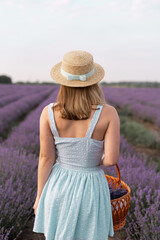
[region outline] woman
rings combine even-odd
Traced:
[[[33,207],[35,214],[35,218],[33,231],[39,233],[44,233],[46,240],[107,240],[109,236],[114,236],[109,187],[104,172],[99,165],[111,166],[117,164],[119,157],[120,135],[120,121],[116,109],[112,106],[106,104],[104,95],[98,83],[104,76],[104,69],[98,64],[93,62],[93,57],[90,53],[80,50],[66,53],[63,58],[63,60],[54,66],[51,71],[51,75],[54,80],[61,85],[56,104],[51,103],[43,109],[40,118],[40,150],[38,170],[38,181],[37,196]]]

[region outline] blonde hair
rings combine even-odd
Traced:
[[[101,105],[106,104],[106,102],[104,94],[99,83],[98,83],[85,87],[72,87],[61,85],[60,88],[56,101],[57,103],[54,107],[55,109],[59,109],[61,114],[62,119],[78,120],[87,119],[89,118],[91,113],[91,109],[97,110],[99,108],[92,108],[92,105]]]

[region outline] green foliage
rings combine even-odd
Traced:
[[[9,77],[5,75],[0,75],[0,84],[12,84],[12,79]]]
[[[127,138],[130,141],[134,144],[143,144],[143,146],[153,148],[159,148],[160,143],[159,142],[157,139],[157,138],[156,134],[151,132],[145,127],[141,124],[131,120],[126,116],[122,116],[121,114],[120,119],[120,123],[121,121],[120,128],[121,134],[124,134]]]
[[[121,114],[123,115],[132,116],[132,112],[130,106],[130,104],[126,104],[121,110]]]
[[[138,81],[140,82],[134,81],[121,81],[119,82],[105,83],[107,82],[100,83],[104,86],[108,86],[123,87],[144,87],[159,88],[160,86],[160,82],[154,81],[155,82],[143,81],[145,82]]]

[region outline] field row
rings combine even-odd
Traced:
[[[160,127],[160,110],[159,112],[160,104],[160,97],[159,99],[160,93],[160,89],[140,88],[120,88],[106,87],[102,87],[103,92],[106,97],[106,101],[110,104],[114,105],[115,107],[119,107],[125,111],[127,115],[135,115],[141,119],[144,120],[148,121],[155,124],[159,127]]]
[[[5,107],[0,108],[0,136],[5,137],[5,136],[8,131],[8,129],[12,128],[13,123],[17,120],[18,120],[25,115],[34,108],[39,105],[39,103],[43,101],[48,95],[50,95],[53,90],[53,88],[48,87],[39,92],[33,93],[29,95],[23,97],[4,106]]]

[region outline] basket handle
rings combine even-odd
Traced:
[[[121,181],[120,176],[120,170],[118,164],[114,164],[116,165],[117,172],[117,176],[118,174],[117,180],[114,181],[119,184],[120,184]]]

